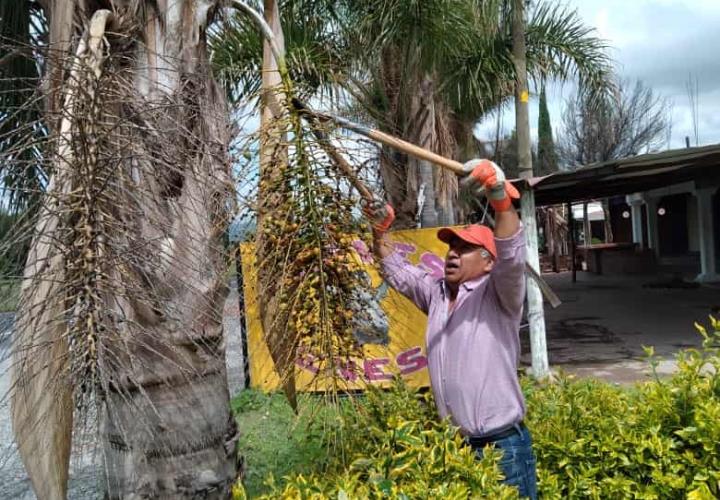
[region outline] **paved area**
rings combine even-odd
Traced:
[[[225,303],[223,317],[224,329],[226,333],[226,362],[228,373],[228,384],[231,397],[237,394],[244,388],[245,378],[243,366],[244,362],[240,324],[239,307],[239,299],[238,292],[235,280],[232,280],[231,288]]]
[[[658,367],[659,374],[670,374],[674,367],[673,356],[679,349],[701,346],[701,337],[693,326],[695,322],[708,324],[708,315],[717,314],[720,309],[720,286],[703,285],[691,288],[680,288],[675,284],[659,282],[656,276],[637,277],[599,276],[587,273],[578,273],[578,283],[572,284],[570,273],[546,274],[547,280],[564,303],[555,310],[546,305],[546,325],[550,366],[583,376],[593,376],[614,382],[627,383],[647,378],[650,374],[642,346],[653,346],[657,355],[664,359]],[[526,327],[522,333],[524,347],[523,364],[530,364],[528,331]]]
[[[0,500],[36,500],[30,481],[18,454],[13,438],[8,397],[10,386],[10,376],[9,341],[15,314],[1,313],[0,318],[0,325],[3,329],[0,333],[0,479]],[[90,433],[75,437],[74,450],[71,460],[67,499],[72,500],[87,500],[99,498],[101,475],[98,465],[95,435]],[[88,419],[92,420],[95,415],[88,415]],[[87,426],[92,429],[92,423]]]

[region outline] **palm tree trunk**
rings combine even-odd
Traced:
[[[516,126],[518,145],[518,162],[521,179],[533,177],[528,107],[527,58],[525,35],[526,25],[524,0],[512,0],[512,35],[513,57],[516,73],[515,104]],[[528,307],[527,312],[530,328],[532,367],[533,375],[537,378],[544,378],[549,373],[542,294],[536,282],[527,279],[527,297]],[[539,271],[539,258],[537,244],[537,229],[534,193],[532,189],[523,190],[521,201],[522,220],[525,228],[528,263]]]
[[[411,114],[414,118],[411,123],[410,136],[412,142],[424,148],[433,150],[435,135],[435,114],[433,94],[433,83],[429,76],[425,76],[420,83],[417,94],[412,97]],[[420,215],[420,227],[434,227],[438,225],[438,218],[435,203],[436,199],[434,177],[434,167],[430,162],[411,158],[408,161],[408,168],[410,172],[417,172],[419,184],[418,189],[423,185],[426,201],[423,205]]]
[[[237,429],[229,407],[221,313],[227,290],[222,240],[230,191],[227,112],[223,93],[215,84],[208,64],[205,31],[219,3],[206,0],[175,0],[161,9],[152,1],[120,2],[113,6],[114,31],[124,35],[98,45],[109,52],[106,74],[95,72],[94,94],[84,93],[82,108],[65,108],[65,131],[73,145],[85,141],[87,148],[74,147],[75,156],[58,154],[58,172],[52,180],[44,209],[50,215],[40,220],[26,270],[27,285],[18,321],[20,343],[15,345],[17,388],[13,398],[13,412],[18,416],[32,414],[34,425],[14,426],[21,453],[39,498],[64,498],[68,464],[67,441],[72,419],[72,401],[86,411],[88,390],[98,413],[105,498],[226,498],[239,470],[236,454]],[[79,235],[87,233],[88,243],[82,252],[75,251]],[[73,194],[81,188],[97,197],[88,201]],[[91,257],[95,267],[89,269],[78,264]],[[56,470],[57,481],[42,474],[47,469]],[[74,17],[92,16],[77,6]],[[114,50],[125,51],[110,63]],[[53,203],[66,203],[65,213]],[[91,315],[81,316],[92,305]]]
[[[452,156],[459,161],[464,162],[476,158],[488,158],[489,154],[480,142],[475,138],[473,133],[474,121],[465,119],[458,119],[448,115],[449,127],[449,131],[451,138],[450,144],[452,144]],[[453,207],[452,213],[454,219],[450,219],[442,225],[449,225],[463,222],[466,218],[465,209],[462,204],[450,203]],[[455,177],[453,189],[448,192],[448,198],[456,201],[458,193],[458,181]],[[495,159],[500,163],[500,159]]]
[[[139,225],[138,241],[151,241],[159,233],[165,233],[166,269],[157,269],[147,287],[166,289],[162,299],[170,321],[164,321],[155,314],[148,314],[141,304],[133,304],[131,290],[126,293],[131,301],[114,300],[118,312],[127,311],[126,325],[143,325],[126,333],[140,338],[132,347],[120,355],[109,349],[107,363],[114,353],[117,357],[116,391],[111,390],[101,413],[101,434],[104,441],[108,497],[203,498],[226,498],[237,475],[236,444],[237,428],[229,407],[222,322],[222,304],[227,293],[222,244],[229,179],[227,111],[223,93],[212,80],[204,34],[219,2],[204,0],[176,0],[161,11],[148,1],[135,14],[147,13],[143,19],[146,58],[141,56],[135,61],[137,74],[145,78],[147,101],[163,103],[170,94],[172,101],[181,103],[176,116],[162,117],[188,126],[187,135],[166,138],[186,144],[179,152],[178,177],[160,180],[171,188],[145,189],[145,211],[159,215]],[[147,164],[145,183],[157,182],[160,165]],[[141,146],[151,158],[152,143]],[[161,208],[169,202],[175,209],[164,213]],[[168,192],[167,199],[155,195],[159,192]],[[188,137],[198,143],[187,145]]]
[[[456,203],[458,195],[458,179],[456,175],[444,169],[436,168],[434,180],[435,186],[435,203],[438,215],[438,224],[444,226],[453,225],[457,222]],[[465,155],[458,155],[458,145],[453,132],[453,118],[449,107],[435,94],[434,104],[435,116],[435,152],[447,158],[467,159]]]
[[[407,156],[387,147],[383,147],[380,156],[379,167],[386,198],[395,208],[396,216],[394,227],[398,229],[416,227],[415,216],[417,204],[417,191],[413,179],[408,178]],[[401,102],[401,90],[403,82],[401,56],[396,47],[388,46],[381,51],[380,72],[378,79],[387,103],[387,111],[384,118],[385,123],[381,124],[381,128],[394,135],[402,136],[407,110],[405,103]]]
[[[381,159],[381,170],[388,199],[399,206],[397,227],[411,227],[416,215],[418,194],[422,186],[424,193],[424,202],[419,216],[421,227],[432,227],[456,223],[454,202],[457,197],[457,180],[454,174],[438,168],[428,162],[386,152]],[[431,75],[426,74],[421,77],[410,96],[409,108],[410,112],[406,118],[401,117],[398,125],[403,131],[402,135],[406,140],[447,157],[454,156],[455,143],[450,127],[451,120],[448,109],[436,95],[435,80]]]

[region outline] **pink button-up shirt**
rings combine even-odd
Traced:
[[[487,435],[521,421],[525,412],[525,406],[517,375],[520,352],[519,329],[525,292],[525,245],[524,232],[521,227],[513,237],[502,239],[496,237],[497,259],[490,273],[460,285],[454,309],[449,312],[449,296],[443,279],[432,278],[428,273],[404,260],[397,252],[382,260],[383,272],[388,283],[416,304],[428,317],[426,340],[429,374],[439,413],[443,417],[450,415],[452,421],[466,436],[480,436]]]

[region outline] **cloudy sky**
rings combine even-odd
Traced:
[[[691,107],[686,87],[689,77],[697,78],[699,90],[698,136],[700,145],[720,143],[720,0],[568,0],[567,5],[577,11],[587,24],[596,28],[599,36],[607,41],[612,48],[610,54],[615,62],[619,76],[633,80],[638,78],[672,103],[672,127],[669,147],[684,147],[685,135],[690,136],[694,145]],[[559,133],[564,100],[572,94],[572,85],[555,86],[549,91],[550,112],[555,134]],[[494,138],[495,118],[490,118],[478,126],[476,133],[482,139]],[[514,127],[514,112],[510,109],[505,111],[501,124],[507,131]],[[532,135],[536,137],[537,117],[537,99],[531,102],[531,117]]]

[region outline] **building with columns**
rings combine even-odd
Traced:
[[[529,181],[534,188],[537,206],[580,203],[591,200],[610,199],[611,225],[617,243],[635,243],[632,247],[634,255],[626,254],[628,262],[641,254],[653,259],[659,269],[679,269],[697,282],[720,282],[720,145],[679,149],[637,156],[590,165],[571,172],[563,172]],[[628,245],[616,246],[627,252]]]
[[[661,262],[664,255],[685,255],[691,258],[698,256],[699,268],[696,278],[697,282],[720,282],[719,264],[720,228],[720,187],[691,181],[673,185],[663,188],[627,195],[626,200],[631,210],[632,240],[638,247],[651,249]],[[666,218],[670,218],[670,222],[664,223]]]

